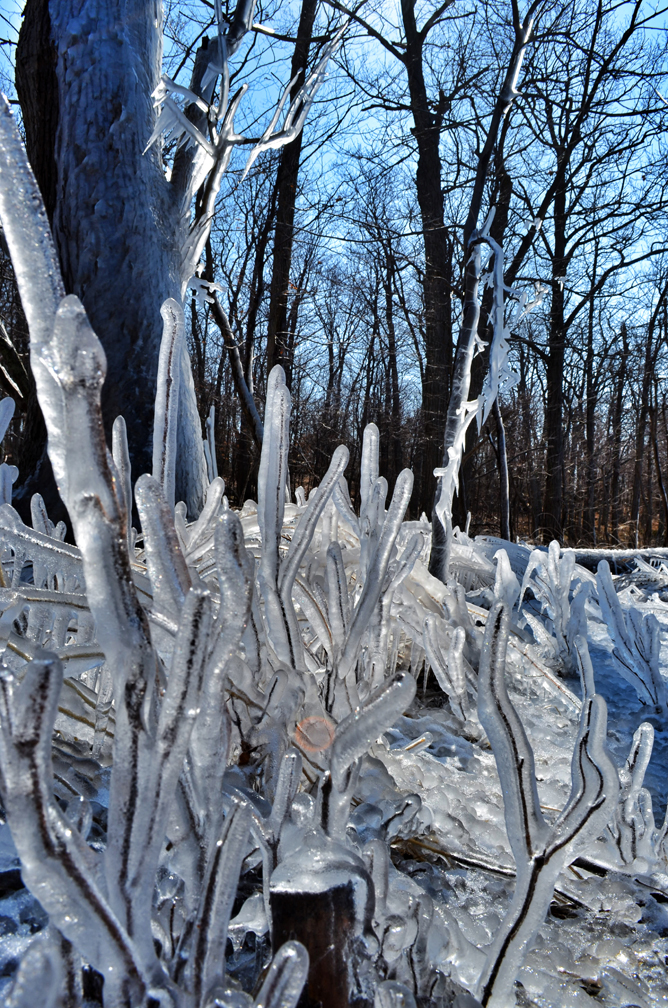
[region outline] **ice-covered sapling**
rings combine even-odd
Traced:
[[[597,571],[598,601],[614,645],[612,653],[620,675],[630,683],[643,703],[666,709],[666,687],[660,671],[660,625],[654,613],[643,613],[635,607],[630,607],[625,615],[615,591],[607,561],[601,559]]]
[[[479,671],[478,713],[493,749],[503,794],[506,829],[516,863],[517,879],[512,904],[492,942],[476,993],[484,1007],[504,1008],[518,971],[547,911],[559,873],[597,836],[614,814],[619,792],[618,774],[605,748],[607,713],[605,701],[598,695],[584,699],[572,761],[570,798],[552,826],[544,819],[538,798],[533,751],[521,721],[509,697],[504,678],[505,659],[510,622],[508,607],[497,602],[489,612]]]
[[[575,570],[575,560],[573,552],[565,552],[562,556],[559,542],[552,541],[547,552],[535,549],[531,554],[523,578],[518,604],[520,610],[528,586],[539,601],[551,624],[552,634],[548,632],[541,620],[524,609],[524,616],[531,628],[538,643],[547,655],[570,672],[576,671],[577,663],[574,647],[574,639],[579,635],[586,636],[586,622],[585,607],[589,593],[590,585],[579,577]]]

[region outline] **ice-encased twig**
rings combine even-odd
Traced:
[[[276,953],[254,1004],[254,1008],[294,1008],[301,994],[309,970],[309,957],[305,948],[300,942],[290,941],[283,944]]]
[[[366,658],[366,684],[372,689],[381,684],[386,675],[388,659],[388,646],[392,624],[392,613],[395,593],[412,570],[423,548],[423,537],[421,533],[415,533],[406,545],[400,557],[389,567],[384,582],[380,602],[376,612],[375,624],[370,627],[370,640]],[[396,659],[390,659],[390,668],[394,670]],[[397,633],[394,637],[395,647],[398,647]]]
[[[57,659],[46,656],[42,660],[31,662],[21,685],[10,675],[0,676],[0,767],[3,799],[21,860],[24,880],[45,908],[56,925],[105,977],[105,993],[110,1005],[122,1004],[122,991],[140,1005],[149,987],[149,963],[144,961],[109,905],[99,873],[99,857],[87,844],[85,838],[66,821],[52,795],[51,737],[62,681],[62,667]]]
[[[286,556],[280,565],[277,583],[296,667],[302,668],[303,664],[301,635],[292,600],[292,590],[298,571],[313,537],[316,526],[348,462],[349,452],[345,446],[339,446],[335,451],[326,474],[320,484],[310,495],[307,507],[296,528]]]
[[[322,57],[310,74],[291,103],[281,129],[275,129],[294,81],[286,88],[269,125],[260,139],[251,151],[242,176],[243,181],[254,162],[263,151],[282,147],[296,137],[301,131],[316,94],[325,79],[327,64],[338,48],[347,24],[345,20],[328,44],[324,48]]]
[[[181,373],[181,358],[184,351],[184,322],[183,309],[173,298],[169,298],[162,305],[163,330],[158,363],[153,436],[153,475],[161,484],[166,501],[170,507],[174,507],[178,410]]]
[[[339,656],[339,650],[343,645],[348,627],[350,615],[350,604],[347,581],[341,548],[337,541],[328,545],[326,567],[327,603],[329,622],[329,626],[336,661]]]
[[[150,921],[151,898],[161,849],[166,832],[168,816],[197,715],[209,650],[209,635],[212,623],[212,607],[209,592],[200,588],[192,588],[185,601],[174,649],[167,686],[143,769],[141,804],[134,817],[126,851],[127,877],[124,894],[129,904],[128,931],[141,948],[144,942],[152,944]]]
[[[6,98],[2,96],[0,100],[0,218],[12,261],[23,307],[29,325],[31,344],[31,364],[34,370],[33,352],[51,338],[56,311],[65,294],[59,264],[42,198],[26,155]]]
[[[596,694],[595,681],[593,668],[586,638],[579,634],[574,637],[573,646],[580,675],[582,695],[583,699],[591,697]]]
[[[272,370],[268,378],[265,410],[265,429],[258,476],[258,521],[262,538],[262,553],[258,573],[258,580],[264,600],[264,612],[269,640],[279,660],[291,666],[295,661],[278,586],[280,555],[278,550],[282,531],[287,475],[289,437],[290,395],[285,383],[284,370],[277,364]]]
[[[71,296],[64,299],[58,311],[51,341],[39,349],[40,370],[36,375],[39,398],[48,431],[50,456],[58,485],[69,512],[83,561],[88,603],[95,619],[97,636],[115,677],[116,714],[115,755],[117,770],[113,775],[110,799],[110,820],[118,824],[119,835],[109,837],[106,859],[108,894],[116,913],[130,930],[131,906],[127,874],[134,817],[138,814],[140,766],[146,755],[146,723],[156,676],[156,659],[150,643],[146,616],[138,601],[130,570],[125,516],[110,469],[101,416],[100,394],[105,372],[104,354],[78,299]]]
[[[512,904],[491,945],[476,993],[485,1008],[504,1008],[518,971],[548,908],[559,873],[597,836],[613,815],[619,795],[619,781],[616,769],[605,748],[607,712],[604,700],[597,695],[584,700],[571,768],[572,783],[570,797],[554,825],[548,826],[542,814],[537,792],[533,752],[521,722],[509,698],[504,679],[504,668],[510,617],[506,606],[499,602],[491,608],[487,623],[479,670],[478,708],[480,720],[493,748],[504,799],[504,811],[508,838],[517,864],[517,882]]]
[[[12,588],[19,586],[24,560],[29,559],[33,561],[34,580],[36,587],[44,587],[43,581],[58,575],[60,587],[67,591],[83,591],[85,587],[82,565],[82,556],[79,549],[48,534],[25,526],[12,505],[0,505],[0,540],[8,545],[14,554],[14,562],[12,574]]]
[[[377,546],[370,559],[363,590],[351,619],[348,634],[339,662],[338,673],[341,678],[345,678],[354,667],[357,657],[359,644],[363,633],[368,625],[383,588],[383,584],[401,523],[411,496],[413,484],[413,473],[409,470],[403,470],[397,478],[390,506],[385,519]]]
[[[121,415],[115,419],[112,429],[112,455],[118,476],[119,488],[119,496],[123,505],[127,530],[128,550],[130,558],[132,559],[134,546],[132,524],[132,507],[133,501],[131,463],[127,435],[127,429],[125,421]]]
[[[333,784],[340,792],[345,790],[350,768],[368,749],[371,744],[386,730],[391,726],[410,704],[415,696],[416,686],[414,678],[408,672],[400,672],[390,681],[373,694],[361,710],[353,712],[338,725],[331,749],[331,771]]]
[[[425,617],[423,629],[423,638],[426,656],[441,688],[448,697],[454,715],[465,722],[468,703],[463,652],[466,640],[465,628],[458,626],[454,630],[446,658],[443,654],[438,637],[439,618],[433,613]]]
[[[636,870],[648,871],[657,861],[659,854],[657,842],[658,838],[653,814],[651,794],[642,786],[651,755],[654,741],[654,728],[650,722],[643,722],[634,734],[630,751],[624,766],[619,773],[621,792],[614,819],[609,825],[609,830],[615,844],[622,865],[633,865],[637,858],[644,858],[644,864],[636,866]]]
[[[225,941],[235,895],[236,886],[231,886],[230,881],[238,878],[244,856],[247,851],[246,845],[250,824],[249,811],[241,805],[232,808],[226,819],[222,836],[214,848],[209,863],[197,914],[192,927],[184,932],[192,941],[183,943],[178,956],[185,963],[186,983],[193,994],[197,1005],[215,985],[223,986]]]
[[[254,564],[246,549],[240,520],[234,512],[227,510],[217,519],[214,534],[214,548],[220,597],[220,603],[214,626],[214,644],[212,650],[212,661],[222,669],[240,645],[241,639],[249,622],[253,592]]]
[[[146,474],[138,478],[135,489],[136,502],[144,536],[144,555],[153,590],[153,603],[155,608],[178,622],[179,616],[187,593],[192,583],[174,526],[173,515],[166,501],[158,478]]]

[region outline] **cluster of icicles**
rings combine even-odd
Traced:
[[[489,739],[496,758],[517,879],[513,901],[471,984],[441,987],[440,1002],[496,1008],[514,1002],[513,982],[546,911],[560,872],[609,827],[627,864],[638,856],[639,837],[646,858],[658,858],[664,834],[649,821],[641,782],[652,741],[646,729],[639,733],[622,782],[605,749],[606,707],[595,691],[577,594],[572,598],[572,568],[553,549],[531,584],[545,603],[554,647],[565,649],[582,673],[583,693],[569,798],[560,816],[548,824],[538,802],[533,752],[505,685],[506,645],[519,586],[502,552],[483,636],[471,619],[462,584],[436,582],[428,573],[429,525],[404,521],[413,475],[402,471],[386,508],[387,483],[378,471],[378,430],[370,424],[364,436],[358,516],[351,506],[344,475],[349,453],[338,447],[320,487],[289,502],[288,458],[290,398],[280,367],[269,375],[257,505],[247,502],[240,514],[228,507],[221,478],[212,478],[201,515],[189,524],[183,506],[173,502],[176,405],[158,389],[154,473],[132,483],[124,421],[115,421],[111,453],[105,442],[100,405],[105,355],[76,297],[57,298],[50,320],[44,288],[59,290],[47,225],[20,147],[5,135],[1,152],[14,171],[18,187],[0,207],[31,329],[32,364],[49,438],[49,455],[77,545],[66,544],[35,496],[30,529],[11,507],[11,472],[0,511],[1,562],[0,792],[27,886],[49,915],[49,928],[27,949],[7,999],[11,1007],[82,1005],[81,968],[85,963],[102,975],[104,1008],[261,1008],[372,1003],[381,1008],[408,1008],[432,998],[448,968],[452,938],[426,892],[417,897],[390,862],[389,842],[417,822],[421,796],[397,793],[376,836],[364,841],[349,825],[367,749],[414,703],[418,673],[431,667],[463,735]],[[235,920],[264,919],[274,952],[252,995],[225,972],[227,940],[240,876],[251,866],[261,869],[261,882]],[[618,652],[655,703],[662,703],[653,628],[643,621],[628,627],[618,611]],[[91,807],[75,770],[82,765],[110,769],[105,843],[90,843]],[[165,359],[179,333],[177,304],[165,306]],[[53,753],[70,753],[73,772],[54,781]],[[141,522],[140,536],[131,526],[133,499]],[[460,537],[460,563],[466,567],[467,537]],[[470,553],[469,570],[487,561]]]

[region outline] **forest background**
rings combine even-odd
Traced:
[[[573,544],[668,545],[668,168],[664,133],[668,124],[668,56],[665,9],[641,2],[544,2],[535,5],[535,23],[514,100],[489,150],[485,143],[514,42],[519,10],[507,2],[364,2],[357,4],[258,2],[253,27],[234,63],[231,86],[250,85],[236,122],[238,132],[260,134],[284,84],[293,79],[293,96],[342,21],[350,21],[301,134],[287,146],[260,156],[242,181],[246,153],[237,149],[226,174],[199,273],[220,286],[215,298],[195,287],[188,298],[187,331],[202,432],[214,406],[217,464],[233,505],[257,495],[258,435],[239,395],[231,361],[239,362],[245,387],[262,414],[267,376],[273,364],[282,363],[292,396],[290,471],[292,484],[309,490],[320,482],[336,444],[350,448],[349,482],[355,495],[364,426],[375,421],[381,432],[381,469],[391,484],[406,465],[416,473],[411,516],[431,515],[462,307],[464,255],[480,161],[489,155],[479,222],[495,206],[490,234],[504,246],[506,288],[541,302],[511,331],[510,359],[516,378],[505,382],[498,404],[480,430],[469,428],[454,519],[475,532]],[[0,385],[19,402],[6,460],[18,464],[22,479],[34,473],[27,329],[8,256],[0,250]],[[197,52],[215,34],[213,5],[206,0],[183,0],[165,5],[164,72],[183,87],[195,81]],[[2,88],[30,120],[27,60],[21,60],[19,4],[1,13]],[[491,287],[483,296],[471,395],[480,393],[486,369]],[[503,503],[499,470],[505,453],[509,472],[509,523]],[[49,210],[48,169],[39,182]],[[166,143],[162,156],[168,173],[173,152]]]

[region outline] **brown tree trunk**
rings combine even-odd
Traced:
[[[415,490],[419,496],[416,503],[417,511],[431,515],[434,497],[433,470],[441,464],[443,436],[449,398],[452,362],[451,275],[452,265],[452,247],[445,229],[443,199],[441,185],[440,122],[429,103],[423,68],[423,38],[416,27],[415,0],[402,0],[401,8],[406,44],[404,62],[407,73],[411,111],[414,122],[413,132],[418,150],[418,158],[415,182],[423,232],[425,259],[423,286],[425,321],[425,363],[422,387],[423,457],[421,461],[422,478]]]
[[[643,373],[640,402],[636,427],[632,499],[631,508],[629,545],[633,548],[638,548],[641,492],[645,449],[645,435],[650,406],[650,398],[656,357],[657,347],[654,336],[660,313],[665,304],[666,290],[665,287],[649,322],[643,367]]]
[[[564,289],[567,263],[565,234],[566,226],[566,166],[562,163],[558,167],[561,178],[556,190],[554,204],[554,248],[552,264],[552,290],[549,341],[546,374],[546,396],[544,434],[546,449],[546,471],[543,501],[543,511],[540,521],[544,543],[562,539],[563,505],[563,480],[564,446],[562,425],[563,415],[563,382],[565,355]]]
[[[388,340],[388,388],[387,392],[389,425],[390,429],[390,448],[388,474],[389,492],[391,493],[397,476],[402,468],[401,419],[401,405],[397,359],[396,335],[394,321],[393,287],[394,283],[394,259],[391,249],[388,249],[384,285],[386,325]]]
[[[299,135],[281,150],[276,185],[276,224],[274,241],[267,336],[267,374],[275,364],[281,364],[285,369],[287,386],[291,385],[291,361],[288,327],[288,309],[290,274],[294,240],[294,223],[299,169],[303,139],[301,130]],[[291,91],[290,100],[294,100],[305,79],[315,16],[317,9],[317,0],[303,0],[296,42],[292,60],[291,79],[297,78]]]
[[[583,533],[586,540],[595,546],[596,542],[595,508],[596,470],[596,454],[595,447],[597,391],[594,380],[594,298],[592,297],[590,305],[585,368],[586,392],[586,419],[585,424],[586,432],[585,436],[586,446],[586,496],[583,519]]]
[[[158,9],[137,0],[110,0],[101,6],[94,0],[32,0],[26,9],[18,47],[24,118],[32,158],[47,204],[52,208],[54,237],[66,291],[80,297],[106,353],[107,375],[103,390],[103,413],[108,436],[116,416],[125,415],[134,474],[151,471],[153,417],[158,356],[163,326],[159,309],[169,296],[181,301],[182,291],[180,239],[184,221],[175,186],[166,180],[158,149],[143,152],[157,119],[151,96],[160,75],[162,32]],[[187,420],[179,423],[178,492],[195,514],[201,505],[204,474],[201,435],[194,411],[192,377],[184,359],[178,414]],[[32,477],[37,484],[44,468],[40,460]],[[192,450],[182,451],[184,436]],[[46,74],[38,82],[42,65]]]

